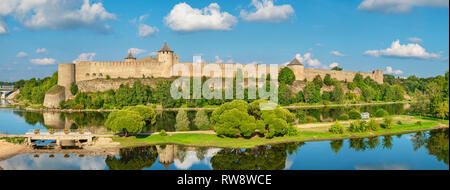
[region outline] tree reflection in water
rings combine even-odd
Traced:
[[[285,164],[288,154],[292,154],[297,151],[300,146],[304,145],[304,143],[291,143],[287,144],[278,144],[274,145],[260,146],[256,148],[242,149],[224,149],[220,151],[210,160],[212,168],[215,170],[280,170],[285,168]]]
[[[344,141],[342,140],[333,140],[335,141],[331,141],[330,144],[332,151],[336,153],[337,154],[341,149],[344,143]]]
[[[155,146],[147,146],[143,147],[127,148],[120,150],[120,159],[115,156],[108,156],[105,161],[110,170],[141,170],[144,168],[149,168],[154,164],[157,159],[158,155],[157,150]]]
[[[442,130],[438,130],[430,131],[428,136],[426,133],[422,132],[416,133],[411,140],[413,144],[414,150],[417,150],[424,146],[428,150],[428,154],[432,155],[436,157],[438,161],[442,161],[447,165],[449,165],[449,134],[448,129],[444,129]]]

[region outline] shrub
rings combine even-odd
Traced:
[[[159,134],[162,136],[167,136],[167,134],[165,130],[163,130],[165,129],[161,130]]]
[[[340,115],[339,114],[338,120],[340,120],[344,121],[349,120],[349,115],[345,113],[344,113]]]
[[[300,109],[297,109],[296,113],[296,117],[298,118],[299,123],[304,123],[305,121],[305,119],[306,115],[304,111]]]
[[[416,124],[418,126],[422,126],[422,121],[417,121]]]
[[[211,129],[211,125],[210,124],[209,119],[205,111],[201,110],[196,113],[196,116],[194,120],[194,124],[199,128],[197,129],[204,130],[209,130]]]
[[[276,109],[272,110],[263,110],[262,114],[262,118],[268,130],[266,136],[266,138],[271,138],[277,136],[283,136],[287,134],[288,128],[288,123],[294,121],[295,117],[296,116],[288,111],[288,110],[278,107]]]
[[[400,120],[396,122],[398,125],[402,125],[403,124],[402,121],[400,121]]]
[[[377,110],[376,113],[376,117],[384,117],[389,115],[389,113],[385,110],[381,108]]]
[[[342,126],[339,122],[335,122],[331,127],[329,130],[329,132],[333,133],[334,134],[343,134],[344,132],[344,130]]]
[[[393,123],[393,121],[392,117],[388,116],[387,115],[384,119],[383,126],[385,129],[391,129],[393,126],[392,121]]]
[[[361,115],[360,112],[355,109],[353,109],[349,112],[348,116],[349,114],[349,118],[354,120],[357,119],[361,119]]]
[[[367,131],[366,122],[357,120],[358,121],[354,121],[350,124],[349,131],[352,132],[363,132]]]
[[[292,125],[288,125],[290,126],[288,127],[286,135],[289,136],[298,136],[300,133],[299,129],[296,127]]]
[[[106,80],[110,80],[112,78],[108,75],[106,75]]]
[[[333,84],[333,81],[330,74],[326,74],[324,78],[324,81],[323,81],[325,85],[330,86],[334,85]]]
[[[380,126],[380,124],[374,119],[370,119],[370,120],[367,125],[368,130],[375,131],[379,130]]]
[[[310,123],[317,122],[317,119],[315,117],[311,116],[306,116],[305,119],[305,123]]]

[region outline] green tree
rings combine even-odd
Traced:
[[[188,117],[185,111],[184,110],[180,110],[177,115],[176,117],[176,121],[175,128],[179,131],[188,131],[189,129],[190,122]]]
[[[343,70],[343,68],[336,66],[334,67],[330,70],[341,71]]]
[[[279,73],[278,81],[281,83],[287,84],[291,85],[296,79],[294,73],[290,68],[286,67],[285,67],[281,69]]]
[[[320,91],[320,90],[323,86],[323,81],[320,75],[316,75],[314,79],[313,78],[313,83],[314,83],[316,88]]]
[[[324,78],[324,81],[323,81],[325,85],[330,86],[332,86],[334,82],[333,81],[330,74],[326,74]]]
[[[108,118],[105,123],[105,126],[110,130],[116,132],[123,131],[125,136],[129,136],[129,133],[135,133],[139,134],[142,130],[145,125],[145,123],[144,118],[137,112],[133,111],[119,110],[121,111],[116,111],[109,114]]]
[[[76,83],[72,82],[70,90],[72,94],[72,95],[76,95],[78,91],[78,87]]]
[[[307,84],[304,90],[305,99],[307,103],[317,103],[321,101],[321,99],[320,90],[317,89],[315,85],[316,84],[312,82]]]
[[[139,113],[143,118],[146,123],[146,124],[150,125],[154,125],[156,122],[157,115],[155,111],[151,108],[147,106],[142,105],[138,105],[136,106],[132,106],[124,108],[124,110],[130,111],[134,111]]]
[[[334,89],[331,93],[331,100],[335,102],[340,103],[344,102],[345,98],[345,96],[344,91],[340,83],[336,83],[338,84],[335,84],[335,88]]]
[[[199,128],[197,129],[204,130],[210,130],[211,128],[210,122],[208,117],[205,111],[201,110],[196,113],[196,116],[194,120],[194,124]]]

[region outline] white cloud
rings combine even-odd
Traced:
[[[410,41],[416,43],[421,43],[424,41],[420,38],[415,37],[411,37],[407,39]]]
[[[144,24],[140,23],[138,28],[139,32],[138,33],[139,37],[143,37],[142,38],[150,36],[154,34],[160,30],[156,27],[154,27]]]
[[[309,66],[317,68],[321,66],[321,62],[317,59],[313,59],[311,58],[312,54],[311,53],[307,53],[302,56],[299,52],[299,54],[296,54],[296,59],[298,59],[301,63],[306,64]]]
[[[329,68],[333,68],[338,66],[340,65],[336,62],[334,62],[330,64],[329,67]]]
[[[400,40],[397,40],[393,42],[389,48],[380,50],[369,50],[363,53],[367,55],[378,57],[382,56],[389,57],[405,58],[432,59],[439,58],[441,54],[432,53],[428,53],[423,47],[418,44],[412,44],[401,45],[399,41]]]
[[[37,54],[42,53],[46,53],[49,51],[45,48],[38,48],[36,51]]]
[[[248,12],[244,10],[241,10],[240,15],[243,19],[243,20],[253,22],[268,22],[277,23],[285,21],[289,19],[294,13],[295,12],[291,5],[286,4],[284,5],[274,5],[273,0],[252,0],[251,6],[252,5],[256,8],[255,12]]]
[[[399,75],[403,74],[403,71],[399,70],[393,70],[392,67],[388,66],[387,65],[385,73],[388,74],[392,74]]]
[[[31,59],[30,62],[34,64],[41,65],[48,65],[55,64],[56,62],[56,60],[52,58],[44,58],[40,59]]]
[[[212,3],[207,7],[200,9],[193,8],[186,3],[180,3],[176,5],[171,11],[164,19],[165,24],[170,28],[175,31],[188,32],[200,31],[205,30],[231,30],[233,26],[237,23],[237,18],[227,12],[220,12],[220,6],[216,3]]]
[[[51,0],[2,0],[0,7],[0,34],[4,33],[5,28],[4,19],[1,18],[11,15],[17,21],[27,28],[35,30],[44,29],[69,29],[86,28],[101,32],[107,32],[112,28],[105,22],[116,19],[115,15],[106,11],[101,2],[91,4],[89,0],[73,0],[69,1]]]
[[[0,35],[5,34],[7,34],[9,31],[6,23],[2,17],[1,16],[0,14]]]
[[[29,56],[28,55],[28,54],[24,52],[19,52],[16,56],[17,58],[21,58]]]
[[[93,61],[96,55],[96,53],[82,53],[76,58],[78,59],[73,60],[73,63],[75,63],[83,61]]]
[[[146,52],[146,50],[137,48],[130,48],[128,51],[129,54],[130,52],[134,55],[138,55]]]
[[[449,1],[447,0],[365,0],[358,6],[358,10],[373,11],[379,12],[394,13],[405,13],[411,11],[413,7],[449,7]]]
[[[341,56],[345,56],[345,55],[337,51],[331,51],[330,54],[341,57]]]

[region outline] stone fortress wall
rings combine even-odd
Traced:
[[[180,63],[178,55],[173,52],[165,43],[154,58],[151,56],[136,60],[131,53],[126,57],[124,62],[94,61],[86,61],[74,63],[64,63],[58,65],[58,85],[65,88],[65,94],[64,99],[71,98],[70,87],[72,83],[81,84],[85,90],[88,89],[99,89],[96,87],[90,87],[88,81],[96,79],[104,79],[108,76],[112,79],[132,79],[153,78],[170,78],[182,76],[182,72],[172,73],[172,67],[179,63],[186,66],[190,72],[190,76],[205,76],[210,77],[213,73],[202,73],[194,72],[193,63]],[[278,70],[287,67],[293,71],[296,77],[296,80],[303,81],[303,80],[312,81],[316,75],[320,75],[323,79],[326,74],[330,74],[332,78],[343,81],[351,82],[356,74],[359,73],[364,77],[369,77],[378,83],[383,83],[383,70],[376,70],[370,73],[366,72],[335,71],[333,70],[321,70],[310,68],[306,68],[298,60],[294,59],[289,65],[278,66]],[[218,68],[222,69],[222,76],[228,76],[224,69],[231,64],[213,63],[202,63],[202,68]],[[267,74],[270,72],[270,65],[265,65]],[[244,70],[244,78],[248,78],[248,73]],[[108,87],[100,88],[104,90]],[[116,85],[110,85],[115,87]],[[54,103],[56,100],[52,100]]]

